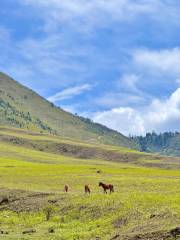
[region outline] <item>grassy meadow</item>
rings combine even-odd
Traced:
[[[0,204],[0,230],[5,234],[0,234],[0,238],[8,240],[12,239],[63,240],[70,240],[81,239],[79,240],[98,239],[106,240],[113,239],[135,239],[134,236],[155,232],[164,232],[169,231],[174,228],[180,226],[180,171],[177,169],[166,169],[155,167],[146,167],[131,163],[105,161],[101,159],[86,159],[62,155],[55,153],[33,149],[1,140],[0,143],[0,198],[7,196],[10,199],[8,204]],[[29,135],[22,132],[9,131],[5,132],[2,130],[0,135],[17,135],[32,141],[36,139],[37,141],[50,139],[55,142],[68,141],[68,139],[64,140],[45,135],[39,136]],[[97,186],[99,181],[114,184],[115,193],[104,195],[102,189]],[[114,147],[108,147],[113,151],[117,151],[126,154],[130,151],[123,148]],[[91,195],[84,195],[84,187],[85,183],[89,185],[91,189]],[[63,190],[65,184],[70,185],[70,191],[66,194]],[[139,153],[139,161],[143,163],[142,153]],[[99,146],[99,148],[105,148],[105,146]],[[176,164],[180,163],[176,158]],[[46,218],[49,211],[49,219]],[[73,144],[70,140],[68,144]],[[77,143],[76,144],[83,145],[83,143]],[[143,237],[139,239],[149,239]]]

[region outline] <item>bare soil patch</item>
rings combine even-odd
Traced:
[[[44,207],[45,205],[49,203],[49,198],[55,197],[54,196],[54,194],[49,193],[35,192],[19,190],[13,190],[1,188],[0,191],[0,211],[5,210],[10,210],[16,212],[23,212],[38,211]]]
[[[177,228],[172,229],[168,231],[163,231],[151,232],[147,233],[137,234],[133,236],[126,236],[118,235],[118,234],[111,238],[111,240],[176,240],[180,239],[180,228],[177,227]]]

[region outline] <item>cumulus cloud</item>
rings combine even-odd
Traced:
[[[129,107],[122,107],[118,108],[115,108],[108,111],[100,112],[96,113],[93,119],[94,121],[102,124],[107,126],[112,129],[116,130],[128,136],[131,133],[135,134],[144,133],[144,127],[143,120],[139,114],[136,110]]]
[[[86,91],[88,91],[92,89],[92,86],[89,84],[84,84],[84,85],[72,87],[70,88],[68,88],[62,91],[57,93],[54,95],[49,97],[48,100],[52,102],[55,102],[67,99],[72,98],[75,96],[79,95]]]
[[[169,98],[163,101],[158,99],[153,100],[151,104],[147,106],[142,109],[136,109],[128,107],[124,107],[116,108],[109,110],[110,111],[99,112],[94,115],[94,121],[103,124],[124,134],[127,135],[131,134],[136,135],[144,135],[148,131],[154,131],[161,132],[169,130],[173,131],[180,130],[180,88],[178,88]]]

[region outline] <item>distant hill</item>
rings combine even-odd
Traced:
[[[66,137],[72,138],[94,143],[98,143],[122,146],[130,148],[137,148],[136,143],[132,140],[115,131],[112,130],[102,125],[94,123],[91,120],[76,116],[72,114],[67,112],[51,103],[30,89],[22,85],[8,76],[0,72],[0,125],[14,126],[18,128],[25,129],[38,132],[43,132],[60,135]]]
[[[132,140],[135,140],[138,145],[140,146],[140,150],[142,151],[149,152],[156,152],[164,155],[179,156],[180,156],[180,133],[178,132],[172,133],[174,132],[167,132],[159,134],[157,134],[154,132],[152,133],[147,133],[145,137],[141,136],[132,137]]]

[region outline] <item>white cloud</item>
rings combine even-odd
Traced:
[[[83,0],[68,0],[64,1],[56,0],[23,0],[23,3],[26,4],[48,8],[50,10],[55,9],[58,11],[66,13],[66,17],[79,16],[83,15],[84,16],[88,14],[93,13],[97,11],[101,12],[102,11],[109,13],[115,13],[120,17],[125,16],[127,11],[131,13],[139,13],[150,12],[156,8],[158,3],[161,1],[157,0],[151,0],[151,2],[144,1],[120,0],[113,0],[109,1],[103,0],[93,0],[89,1]]]
[[[142,67],[147,69],[148,70],[153,71],[159,71],[162,73],[176,74],[179,75],[180,73],[180,67],[179,69],[180,63],[180,48],[173,48],[173,49],[153,50],[146,49],[142,49],[136,50],[133,54],[133,59],[135,63],[136,64],[142,68]]]
[[[118,22],[126,21],[128,22],[133,20],[141,16],[148,18],[156,22],[162,23],[163,21],[166,25],[172,24],[179,25],[179,2],[175,0],[176,1],[152,0],[108,0],[89,0],[91,1],[83,0],[17,0],[21,3],[28,6],[33,6],[37,13],[41,12],[39,16],[46,19],[46,28],[50,31],[56,29],[58,25],[65,22],[68,23],[78,30],[80,31],[89,29],[93,29],[110,25],[113,21]]]
[[[9,42],[10,38],[10,30],[4,27],[5,26],[0,26],[0,43],[5,43]]]
[[[115,108],[119,106],[125,106],[134,105],[145,104],[147,100],[143,96],[135,95],[128,93],[122,92],[124,91],[120,91],[118,92],[111,92],[103,94],[103,96],[94,99],[93,102],[94,103],[98,106],[104,107],[107,108]]]
[[[63,100],[68,99],[81,94],[86,91],[88,91],[92,89],[92,86],[89,84],[84,84],[84,85],[68,88],[62,91],[57,93],[54,95],[49,97],[48,100],[52,102],[55,102]]]
[[[160,8],[162,13],[164,9],[164,3],[160,0],[143,1],[125,0],[113,0],[109,1],[105,0],[93,0],[89,1],[85,0],[20,0],[18,1],[29,6],[32,6],[36,9],[41,9],[41,14],[46,20],[46,26],[48,30],[54,29],[58,23],[62,24],[64,22],[77,26],[76,30],[83,30],[78,26],[81,25],[81,27],[86,26],[82,29],[92,28],[96,28],[101,26],[105,26],[109,25],[113,21],[130,21],[136,17],[146,14],[150,16],[156,16]]]
[[[140,78],[138,75],[132,74],[124,74],[120,80],[119,83],[120,81],[120,88],[122,84],[128,91],[139,92],[139,89],[137,87],[137,83],[139,82]]]
[[[62,38],[61,34],[54,34],[49,36],[44,39],[27,39],[20,43],[18,47],[20,52],[24,58],[32,63],[34,68],[46,74],[54,74],[52,75],[58,74],[62,71],[68,70],[75,71],[83,72],[84,70],[82,64],[73,62],[71,57],[75,56],[77,57],[85,54],[82,49],[78,48],[78,52],[73,49],[73,47],[69,48],[68,47],[63,41],[62,43]],[[31,51],[28,50],[31,49]]]
[[[9,58],[4,54],[4,51],[7,51],[12,53],[12,48],[10,47],[11,41],[11,30],[5,27],[0,25],[0,49],[1,53],[0,64],[2,61],[2,63],[7,59]]]
[[[116,130],[128,136],[131,133],[137,134],[142,133],[144,133],[144,127],[143,120],[136,110],[133,109],[128,107],[122,107],[118,108],[115,108],[111,110],[107,111],[101,112],[96,113],[93,119],[94,121],[102,124],[107,126],[112,129]]]
[[[112,91],[109,91],[104,94],[100,97],[94,99],[93,102],[99,106],[107,108],[115,108],[119,106],[123,107],[135,105],[144,105],[148,103],[152,100],[152,96],[150,94],[143,91],[139,88],[142,86],[142,81],[144,81],[144,79],[142,79],[140,75],[133,74],[129,73],[130,74],[126,73],[120,78],[114,82]]]
[[[125,107],[115,108],[108,111],[100,112],[96,113],[93,119],[94,121],[105,125],[111,128],[119,131],[126,135],[131,134],[137,135],[144,134],[148,131],[152,131],[154,130],[158,132],[168,131],[169,130],[173,131],[180,130],[180,88],[178,88],[169,98],[163,101],[162,100],[154,99],[150,105],[142,109],[134,109],[129,107]]]

